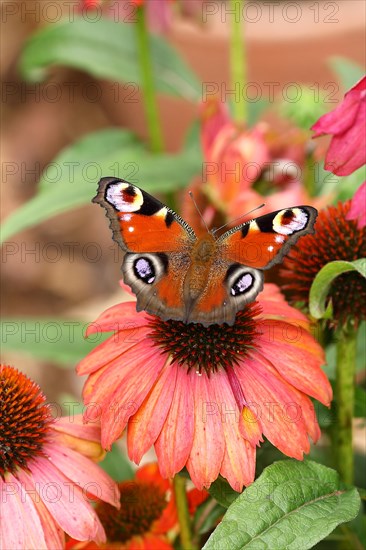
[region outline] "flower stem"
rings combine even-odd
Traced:
[[[151,56],[151,50],[149,40],[149,35],[146,23],[145,10],[145,6],[139,6],[137,10],[137,20],[136,27],[139,55],[139,63],[141,72],[142,84],[142,90],[148,129],[149,133],[150,147],[153,152],[157,153],[163,151],[163,141],[159,119],[156,100],[154,80],[153,70]]]
[[[338,471],[343,481],[353,485],[354,472],[352,438],[352,423],[354,408],[354,384],[356,352],[357,332],[353,327],[346,329],[344,328],[338,331],[335,397],[337,408],[337,420],[335,428],[335,447]]]
[[[192,537],[191,528],[191,524],[186,493],[186,482],[184,478],[178,474],[176,474],[173,481],[174,491],[178,516],[179,523],[180,527],[180,532],[181,546],[183,550],[196,550],[197,547],[193,544]]]
[[[242,17],[244,0],[230,0],[231,14],[231,22],[230,59],[231,89],[234,93],[233,112],[233,117],[236,122],[243,122],[247,120],[247,105],[244,96],[244,92],[246,81],[246,69],[245,48],[243,40],[243,26]]]

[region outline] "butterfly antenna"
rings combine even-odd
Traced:
[[[256,207],[250,211],[231,221],[212,231],[210,232],[213,234],[227,226],[239,220],[257,210],[265,206],[265,203],[262,204]]]
[[[208,227],[200,210],[196,202],[192,192],[190,191],[189,190],[189,195],[192,200],[197,211],[208,233],[210,232]]]

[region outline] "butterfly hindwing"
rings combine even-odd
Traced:
[[[318,210],[309,206],[298,206],[277,211],[257,218],[230,230],[220,237],[218,241],[223,246],[223,257],[229,261],[236,262],[253,268],[265,270],[282,261],[283,257],[302,235],[312,233]]]
[[[205,325],[227,323],[229,326],[234,324],[237,312],[243,309],[245,305],[255,300],[256,296],[263,288],[264,277],[262,271],[245,266],[238,263],[227,262],[223,261],[218,248],[218,256],[210,271],[205,289],[195,303],[190,314],[190,318]]]

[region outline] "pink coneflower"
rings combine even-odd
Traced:
[[[54,422],[45,398],[38,385],[13,367],[0,365],[0,448],[1,536],[2,548],[7,550],[23,548],[32,549],[62,549],[64,545],[64,532],[80,540],[94,540],[98,542],[105,540],[104,530],[86,495],[93,495],[115,506],[119,505],[119,494],[115,483],[88,457],[100,457],[99,429],[95,425],[83,426],[81,417],[63,418]]]
[[[162,477],[171,477],[186,466],[197,489],[209,486],[221,473],[237,491],[254,480],[256,446],[264,436],[287,455],[301,460],[310,449],[308,434],[315,442],[321,435],[309,395],[328,405],[332,396],[331,386],[321,368],[324,358],[322,349],[310,334],[307,318],[286,303],[275,285],[267,285],[260,299],[239,313],[233,326],[188,324],[178,321],[164,321],[145,313],[136,313],[134,302],[121,303],[107,310],[89,327],[87,334],[114,331],[113,335],[90,353],[78,366],[79,375],[89,374],[83,393],[86,406],[85,421],[101,418],[102,444],[107,449],[128,428],[128,450],[130,458],[138,464],[150,446],[154,444]]]

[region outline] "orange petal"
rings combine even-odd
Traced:
[[[217,395],[220,394],[222,384],[230,385],[226,376],[221,376],[217,373],[213,373],[209,379],[205,373],[199,375],[192,371],[188,375],[191,379],[193,393],[194,397],[195,415],[194,434],[192,448],[187,463],[187,467],[194,485],[199,489],[210,486],[211,483],[217,479],[223,458],[225,445],[223,432],[220,403],[217,399]],[[218,391],[218,384],[220,391]]]
[[[248,407],[244,406],[239,419],[239,429],[241,434],[245,439],[249,441],[252,446],[259,446],[259,442],[263,442],[262,432],[262,428],[259,420],[254,412]]]
[[[240,412],[233,394],[230,387],[226,384],[220,385],[220,393],[219,402],[221,403],[222,423],[225,440],[225,451],[221,467],[220,474],[225,477],[233,489],[239,492],[242,491],[243,487],[249,485],[253,482],[255,474],[255,466],[256,448],[243,438],[239,430],[239,424]],[[221,377],[226,374],[220,373]]]
[[[271,443],[288,456],[302,460],[304,452],[308,453],[310,448],[306,428],[301,411],[301,404],[297,398],[296,391],[279,376],[270,362],[258,353],[253,353],[253,357],[245,359],[242,368],[236,368],[237,375],[241,382],[250,408],[257,407],[256,411],[261,423],[264,434]],[[295,419],[292,412],[295,406],[296,412]]]
[[[310,333],[300,326],[296,328],[289,324],[278,321],[273,321],[269,331],[261,336],[258,341],[262,346],[261,352],[267,359],[273,363],[278,372],[285,380],[298,389],[325,404],[329,405],[332,398],[332,388],[324,372],[321,367],[325,362],[325,357],[323,349]],[[275,361],[273,358],[279,358]]]
[[[128,451],[130,459],[138,464],[142,457],[155,442],[159,435],[166,418],[172,402],[176,380],[178,365],[172,365],[169,363],[163,369],[155,385],[147,396],[136,414],[130,418],[128,425]]]
[[[170,408],[161,432],[155,444],[155,448],[158,459],[160,472],[164,478],[172,477],[185,466],[192,446],[194,425],[194,404],[192,387],[190,377],[183,368],[177,368],[177,376],[174,394]]]

